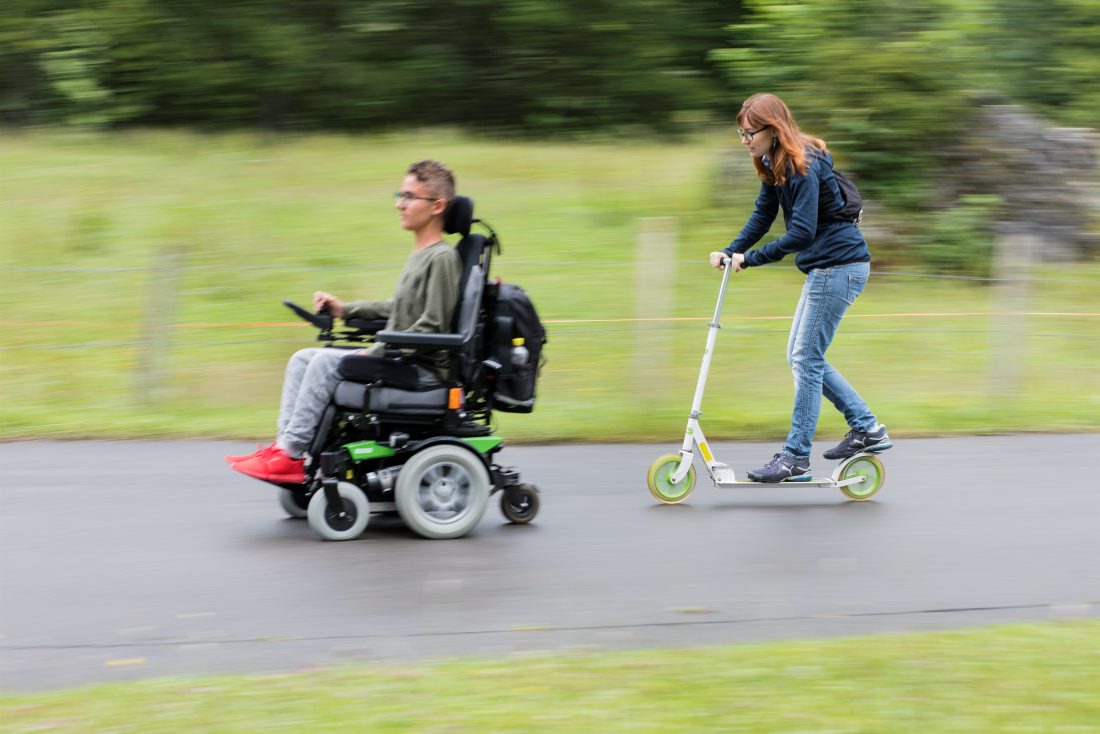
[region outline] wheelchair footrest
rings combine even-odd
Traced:
[[[492,434],[492,428],[487,425],[470,421],[463,421],[449,429],[448,432],[457,437],[470,437],[487,436]]]

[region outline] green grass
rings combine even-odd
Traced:
[[[689,406],[718,282],[704,258],[734,235],[750,208],[757,184],[741,152],[721,166],[730,142],[716,135],[676,145],[489,142],[442,130],[400,135],[279,137],[149,132],[84,135],[53,133],[13,134],[0,141],[0,310],[0,437],[173,436],[263,437],[271,433],[284,359],[313,338],[278,302],[287,297],[306,303],[318,287],[351,297],[385,297],[410,246],[391,209],[390,195],[410,160],[436,156],[454,165],[462,191],[476,198],[479,212],[502,234],[504,251],[493,272],[528,288],[552,334],[537,410],[530,416],[500,416],[501,429],[511,440],[677,440]],[[1035,267],[1030,295],[1016,304],[998,289],[965,281],[876,275],[849,315],[829,355],[896,435],[1100,429],[1100,263]],[[704,406],[708,434],[716,438],[779,438],[786,433],[793,390],[784,355],[787,327],[803,278],[785,262],[734,278]],[[657,276],[639,280],[653,261],[637,262],[638,222],[649,217],[675,217],[678,233],[656,260]],[[843,432],[842,421],[829,407],[823,413],[822,434]],[[1004,310],[1092,314],[1088,316],[994,316]],[[897,254],[879,250],[878,270],[898,262]],[[978,316],[897,316],[951,312]]]
[[[698,649],[543,654],[503,660],[467,659],[429,663],[317,669],[289,674],[151,680],[37,694],[0,696],[0,730],[7,732],[225,732],[568,732],[572,734],[618,732],[916,732],[1100,732],[1100,621],[1076,621],[942,632],[826,640],[802,640]]]

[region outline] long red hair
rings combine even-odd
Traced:
[[[755,130],[764,127],[771,128],[776,137],[776,143],[768,155],[771,165],[770,169],[758,158],[753,155],[753,162],[760,178],[768,184],[781,185],[785,184],[790,173],[795,170],[802,174],[807,172],[809,164],[806,154],[806,147],[812,147],[828,153],[824,140],[801,132],[786,104],[776,94],[762,93],[749,97],[743,104],[736,118],[738,126],[745,130]]]

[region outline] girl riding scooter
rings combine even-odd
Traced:
[[[844,201],[834,175],[832,159],[823,140],[802,133],[785,103],[773,94],[757,94],[746,100],[737,116],[739,138],[751,156],[762,184],[752,215],[732,243],[722,251],[709,253],[712,266],[723,270],[727,257],[735,273],[779,260],[796,252],[796,265],[807,277],[794,317],[786,353],[796,385],[791,430],[780,452],[762,467],[746,473],[752,481],[771,483],[809,477],[811,447],[819,416],[822,394],[843,414],[851,429],[841,443],[823,454],[828,459],[843,459],[864,451],[878,452],[892,447],[886,429],[842,375],[826,361],[825,354],[846,311],[866,285],[871,257],[867,244],[854,222],[839,215]],[[787,232],[781,237],[749,251],[768,231],[782,207]]]

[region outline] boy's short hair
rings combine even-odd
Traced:
[[[407,170],[407,174],[414,175],[419,182],[427,187],[431,195],[449,202],[455,198],[455,181],[453,173],[449,167],[441,162],[433,160],[422,160],[411,164]]]

